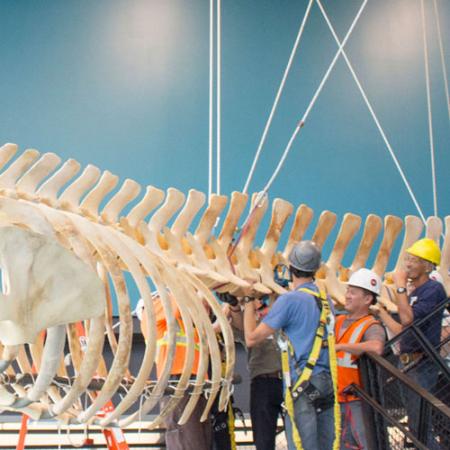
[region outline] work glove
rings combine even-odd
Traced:
[[[238,298],[233,295],[229,293],[216,293],[216,294],[220,301],[224,303],[228,303],[231,307],[234,307],[238,305]]]

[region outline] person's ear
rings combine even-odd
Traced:
[[[367,293],[365,293],[364,298],[365,304],[369,306],[372,305],[373,296],[371,294]]]

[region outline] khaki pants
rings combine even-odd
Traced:
[[[210,450],[212,443],[212,427],[210,418],[203,422],[200,422],[200,418],[203,412],[206,402],[205,398],[201,396],[187,423],[181,426],[177,424],[190,397],[190,394],[185,394],[173,411],[167,416],[164,422],[166,429],[165,438],[167,450],[185,450],[189,449],[202,450]],[[160,404],[162,409],[166,405],[170,397],[167,396],[162,398]]]

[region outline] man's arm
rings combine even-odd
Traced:
[[[401,324],[404,329],[414,321],[414,315],[413,310],[409,303],[407,293],[405,292],[401,294],[397,293],[397,302],[398,312]],[[407,284],[407,276],[406,272],[402,270],[399,270],[393,274],[393,278],[396,288],[406,288]]]
[[[380,305],[378,305],[379,309],[378,314],[378,316],[382,322],[388,329],[391,332],[392,336],[395,336],[401,332],[402,332],[403,328],[402,324],[393,319],[389,312],[383,307]]]
[[[252,347],[263,341],[268,337],[273,334],[276,330],[272,328],[264,323],[260,323],[259,325],[256,325],[256,318],[254,302],[245,303],[244,310],[244,326],[245,342],[247,347]]]
[[[340,343],[336,344],[336,351],[345,351],[358,356],[366,352],[374,353],[378,355],[382,355],[384,347],[383,342],[376,340],[369,340],[369,341],[357,343]]]
[[[229,306],[229,316],[231,319],[231,324],[236,328],[239,330],[243,331],[244,327],[243,314],[240,306],[238,305],[233,307]]]
[[[243,316],[242,312],[241,307],[237,298],[233,295],[229,293],[216,293],[217,297],[222,301],[222,309],[227,318],[231,321],[232,326],[237,329],[243,331]]]
[[[384,349],[384,345],[386,338],[385,330],[383,328],[379,323],[374,323],[365,331],[362,342],[356,343],[340,343],[336,344],[336,351],[345,351],[357,356],[359,356],[363,353],[368,352],[373,353],[378,355],[382,355]]]

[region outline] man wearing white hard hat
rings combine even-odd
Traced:
[[[336,320],[336,346],[338,370],[338,395],[341,406],[342,427],[341,438],[341,449],[356,448],[367,449],[367,444],[364,420],[361,401],[355,393],[350,391],[349,386],[353,384],[361,385],[360,374],[356,360],[362,353],[371,352],[381,355],[383,351],[385,340],[385,331],[378,321],[369,313],[370,306],[375,304],[381,288],[381,280],[375,272],[362,268],[353,273],[349,280],[345,297],[345,308],[348,313],[338,316]]]

